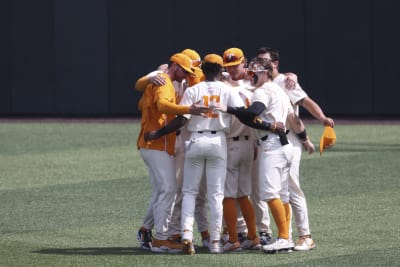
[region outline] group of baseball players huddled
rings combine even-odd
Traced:
[[[308,96],[299,85],[295,73],[279,73],[279,51],[268,47],[261,47],[249,62],[240,48],[229,48],[221,55],[209,54],[202,58],[194,49],[186,49],[171,56],[168,63],[137,80],[135,88],[143,93],[138,105],[141,115],[141,128],[137,141],[140,154],[148,169],[152,192],[149,205],[137,237],[142,248],[153,252],[195,254],[196,246],[203,246],[213,253],[226,253],[247,250],[259,250],[268,253],[311,250],[316,247],[310,232],[306,199],[300,186],[299,171],[302,149],[312,153],[316,151],[299,116],[299,106],[303,106],[326,127],[334,128],[334,121],[325,115],[317,103]],[[202,240],[202,245],[194,245],[193,234],[195,221]],[[292,213],[299,237],[294,241],[291,228]],[[274,220],[277,230],[276,239],[272,236],[269,212]]]

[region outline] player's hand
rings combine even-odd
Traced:
[[[214,105],[210,105],[209,108],[214,111],[218,111],[226,113],[227,111],[227,106],[223,104],[219,103],[215,103]]]
[[[325,126],[329,126],[333,128],[335,124],[333,119],[328,117],[324,117],[326,118],[322,120],[324,121],[322,121]]]
[[[197,115],[201,116],[205,118],[208,117],[208,113],[209,113],[211,109],[208,107],[201,106],[199,103],[200,103],[200,101],[195,103],[189,107],[189,113],[193,115]]]
[[[270,130],[271,132],[279,134],[277,133],[285,133],[285,124],[281,122],[275,122],[272,126],[271,124]]]
[[[285,74],[286,78],[285,81],[285,85],[286,89],[291,90],[295,89],[296,85],[298,82],[297,75],[293,73],[290,72]]]
[[[157,86],[162,86],[166,84],[166,81],[164,77],[159,74],[157,74],[157,75],[149,77],[148,78],[148,82]]]
[[[167,72],[166,71],[168,68],[168,64],[163,64],[159,66],[158,69],[159,70],[163,72]]]
[[[305,141],[302,141],[302,144],[305,150],[308,151],[309,154],[313,154],[311,153],[315,152],[315,147],[314,145],[308,137]]]
[[[144,140],[147,142],[151,142],[149,141],[155,140],[161,137],[160,136],[158,133],[158,131],[149,131],[151,132],[146,132],[144,135]]]

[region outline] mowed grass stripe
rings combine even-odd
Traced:
[[[137,161],[138,156],[137,151],[134,147],[123,146],[106,147],[90,148],[83,147],[72,150],[57,151],[53,152],[48,151],[36,154],[29,154],[5,156],[0,155],[0,165],[2,180],[0,186],[0,190],[17,188],[45,186],[53,184],[78,183],[83,181],[102,180],[117,179],[128,176],[132,176],[136,173],[144,173],[145,166]]]
[[[302,186],[307,196],[312,234],[317,244],[317,250],[305,253],[266,255],[257,251],[232,254],[212,255],[200,248],[197,255],[190,257],[179,255],[157,255],[140,250],[135,239],[136,230],[140,227],[150,196],[150,187],[146,169],[134,145],[140,124],[92,124],[70,123],[16,124],[0,124],[0,189],[0,260],[0,266],[212,266],[378,266],[395,266],[400,260],[400,249],[398,244],[400,212],[397,204],[400,200],[398,174],[399,143],[400,126],[339,125],[335,127],[338,138],[336,146],[323,154],[303,155],[301,170]],[[323,128],[318,125],[310,125],[307,130],[317,148]],[[12,168],[8,169],[3,159],[11,159]],[[196,231],[195,240],[199,245],[200,237]],[[298,234],[294,228],[294,237]]]

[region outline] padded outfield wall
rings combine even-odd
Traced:
[[[400,105],[394,102],[400,97],[400,49],[398,27],[400,23],[400,0],[263,0],[255,1],[223,0],[185,1],[181,0],[149,1],[115,0],[2,0],[0,4],[0,29],[2,33],[0,48],[0,115],[138,115],[137,104],[140,94],[133,89],[135,80],[168,60],[170,55],[185,48],[194,48],[203,56],[207,53],[220,53],[230,47],[241,47],[250,59],[260,45],[278,48],[281,53],[281,70],[298,73],[300,83],[309,95],[318,101],[328,115],[400,115]]]

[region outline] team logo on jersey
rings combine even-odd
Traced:
[[[244,102],[245,106],[248,107],[250,106],[250,101],[246,96],[246,95],[241,92],[239,92],[239,94],[241,98]]]

